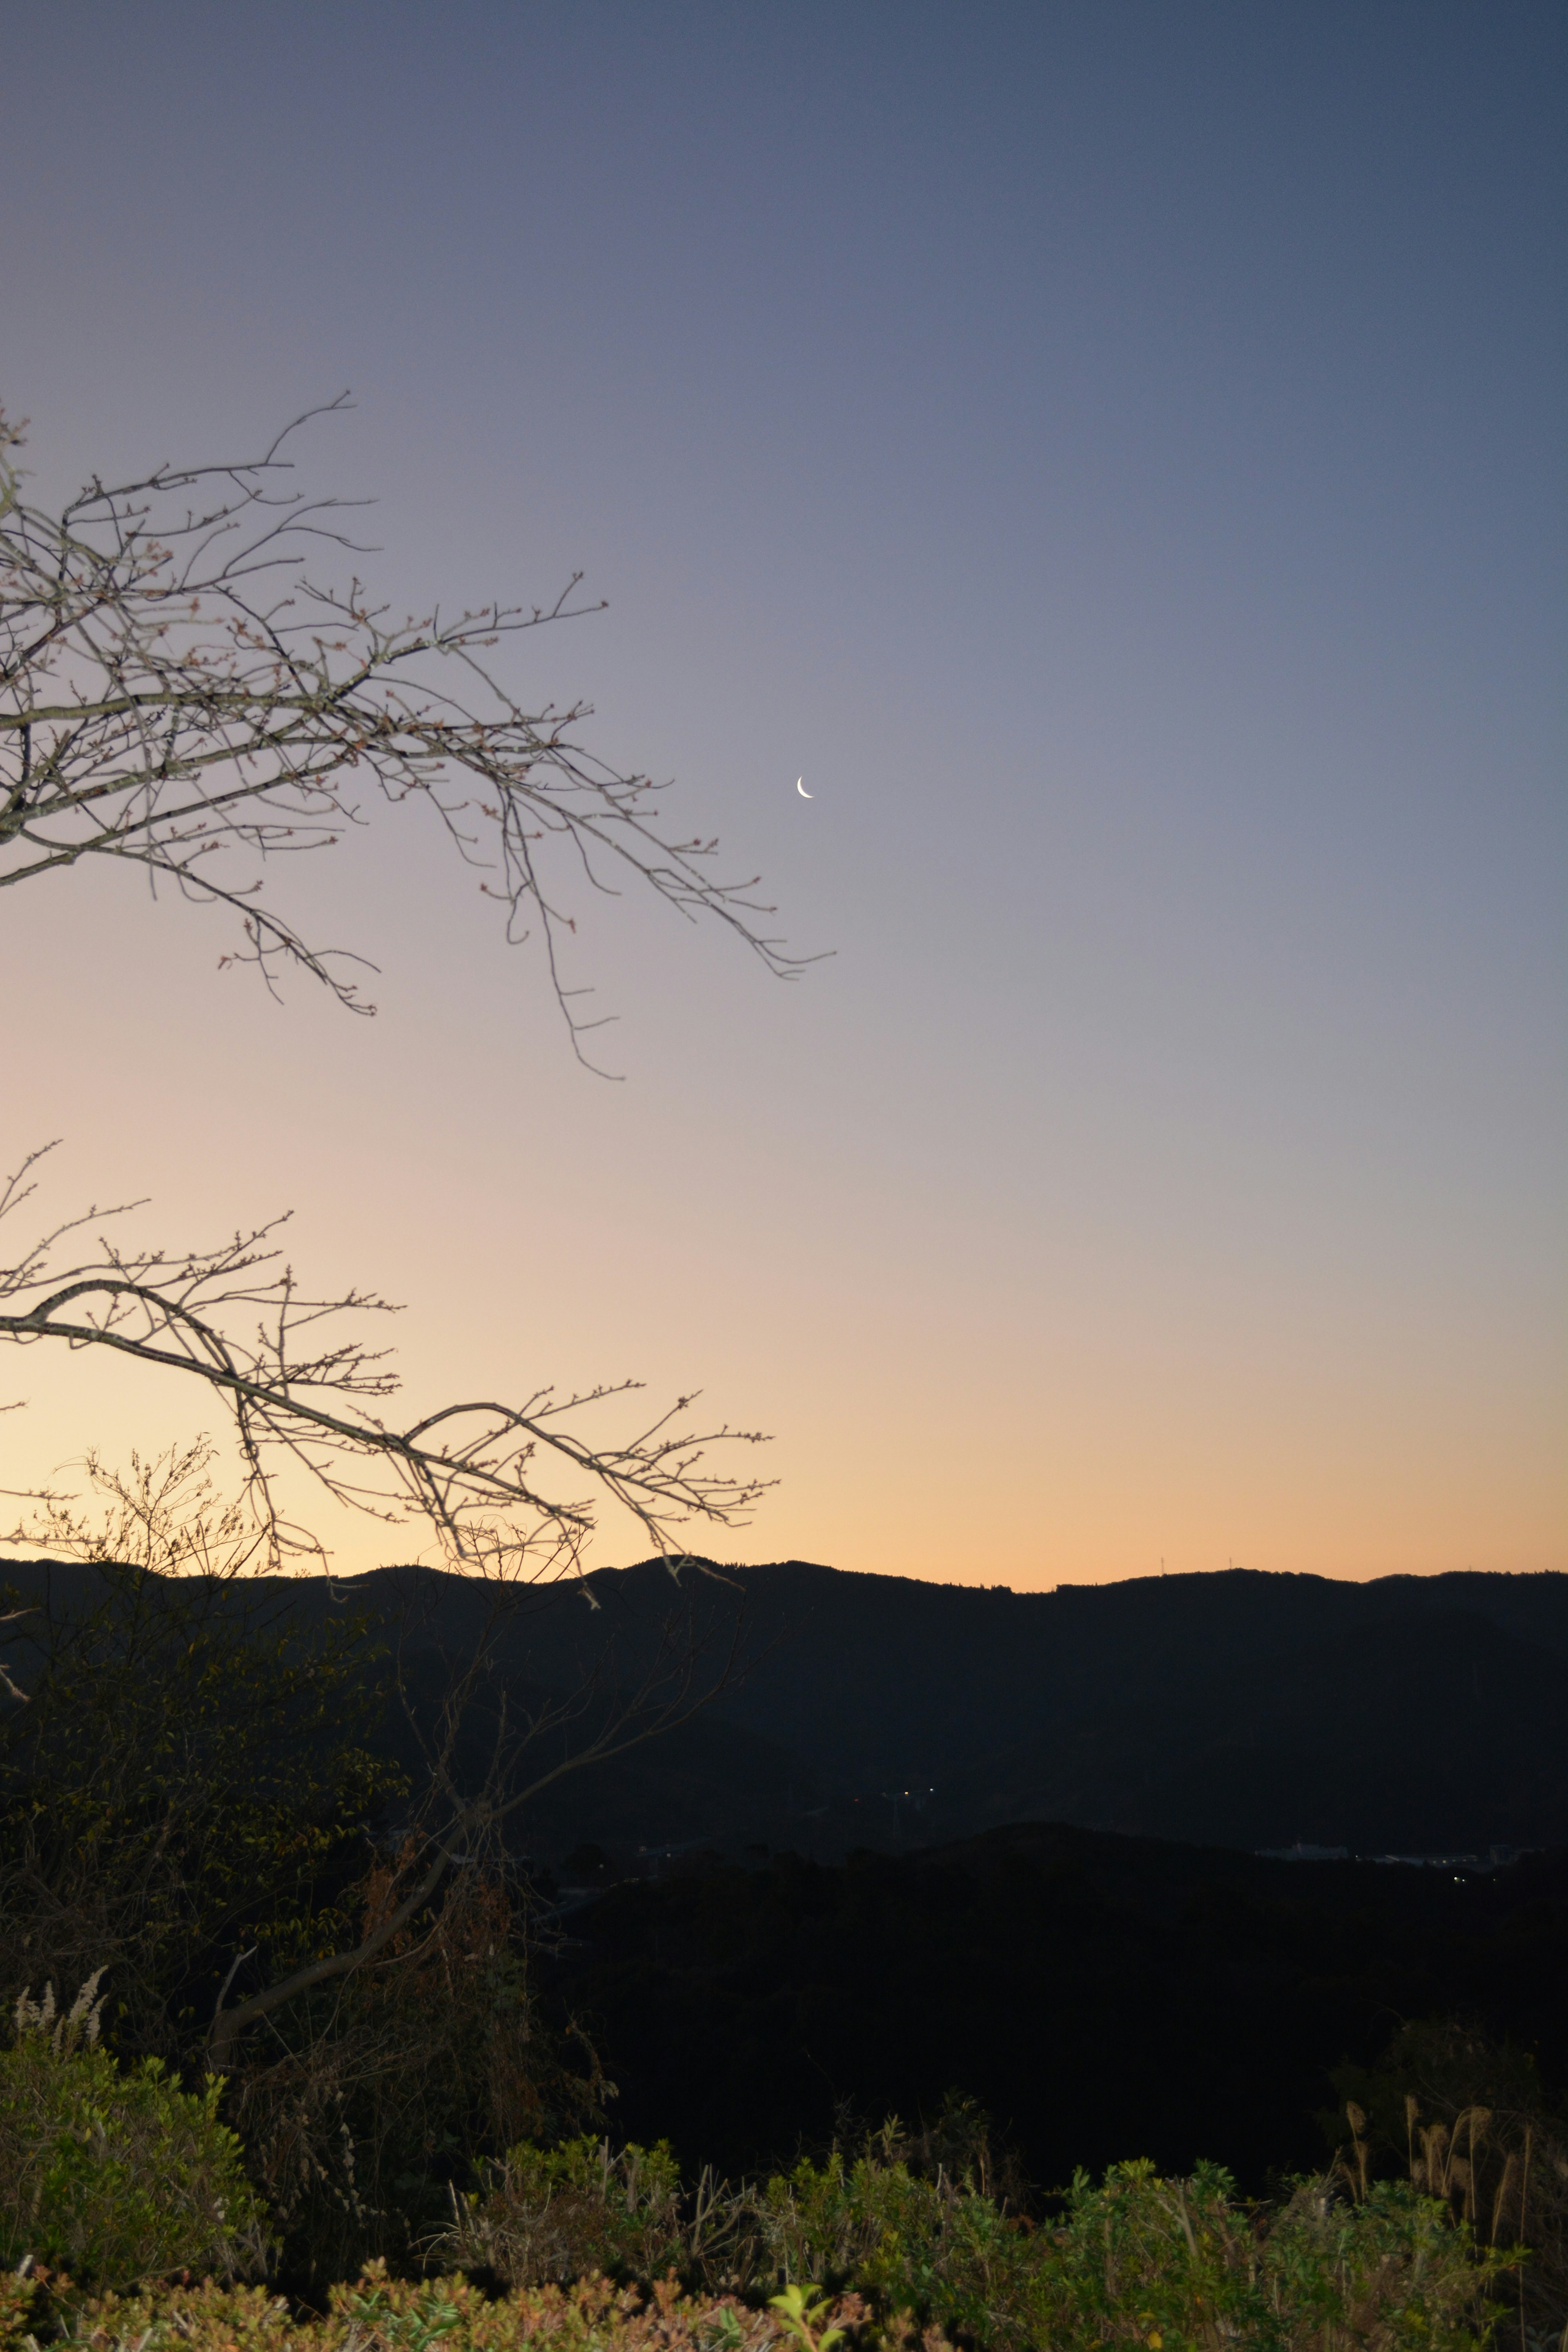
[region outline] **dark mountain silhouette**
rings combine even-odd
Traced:
[[[310,1578],[247,1587],[251,1601],[289,1607],[301,1629],[347,1611],[368,1612],[428,1700],[489,1629],[513,1715],[548,1694],[594,1689],[584,1723],[656,1671],[694,1653],[698,1676],[724,1685],[696,1720],[631,1755],[564,1780],[529,1813],[524,1842],[547,1860],[591,1840],[623,1856],[644,1845],[786,1848],[830,1860],[861,1846],[901,1851],[1028,1819],[1256,1849],[1310,1843],[1363,1853],[1471,1852],[1568,1843],[1568,1576],[1465,1573],[1352,1582],[1238,1570],[1029,1593],[853,1574],[800,1561],[734,1570],[688,1561],[676,1582],[661,1562],[596,1573],[578,1587],[523,1595],[497,1620],[494,1588],[426,1570],[390,1569],[333,1583]],[[101,1590],[95,1570],[0,1563],[0,1580],[70,1612]]]
[[[1568,1842],[1568,1723],[1563,1654],[1510,1633],[1470,1610],[1407,1609],[1241,1669],[1211,1666],[1183,1689],[1155,1692],[1137,1709],[1101,1709],[1087,1720],[1055,1726],[960,1774],[932,1806],[931,1825],[1048,1819],[1262,1849],[1303,1841],[1363,1853],[1464,1851]]]

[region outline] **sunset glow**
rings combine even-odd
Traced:
[[[497,667],[529,709],[592,701],[581,740],[662,782],[675,820],[779,911],[760,926],[816,963],[782,983],[715,925],[579,887],[567,986],[594,988],[606,1080],[574,1061],[533,940],[519,948],[420,809],[385,810],[336,850],[271,869],[266,892],[376,966],[369,1022],[295,978],[276,1003],[226,955],[232,921],[85,863],[0,894],[6,995],[3,1169],[58,1137],[21,1226],[142,1199],[124,1230],[185,1247],[293,1212],[285,1244],[305,1286],[383,1293],[410,1404],[645,1381],[606,1435],[700,1390],[699,1416],[769,1434],[770,1492],[743,1529],[689,1532],[694,1550],[1022,1588],[1244,1565],[1335,1576],[1564,1566],[1562,608],[1562,18],[1531,7],[1182,8],[282,7],[258,46],[245,15],[164,6],[13,16],[6,80],[27,93],[1,152],[5,409],[26,417],[30,499],[170,458],[249,457],[298,411],[352,385],[356,406],[308,429],[299,457],[310,491],[379,502],[350,517],[374,592],[395,611],[551,600],[576,571],[611,608],[500,649]],[[195,1384],[33,1347],[1,1361],[0,1487],[66,1486],[88,1447],[121,1459],[219,1425]],[[347,1571],[403,1557],[397,1531],[300,1500]],[[625,1562],[647,1548],[612,1512],[593,1558]]]

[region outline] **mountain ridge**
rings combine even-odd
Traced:
[[[1568,1843],[1568,1714],[1556,1696],[1568,1662],[1568,1574],[1470,1570],[1349,1580],[1243,1569],[1035,1591],[857,1573],[802,1560],[730,1568],[690,1557],[678,1569],[651,1559],[498,1602],[497,1588],[437,1570],[391,1567],[347,1579],[249,1580],[234,1590],[261,1607],[289,1606],[302,1627],[361,1610],[434,1682],[490,1633],[499,1675],[517,1692],[635,1689],[642,1677],[690,1651],[720,1687],[677,1749],[583,1769],[532,1815],[534,1850],[559,1855],[582,1839],[626,1845],[787,1846],[827,1860],[863,1845],[898,1851],[1030,1819],[1256,1850],[1306,1843],[1364,1852],[1435,1852]],[[0,1561],[0,1581],[67,1611],[87,1605],[102,1580],[92,1568]]]

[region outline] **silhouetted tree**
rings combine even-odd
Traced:
[[[313,566],[357,550],[342,527],[342,501],[306,499],[290,487],[287,446],[301,417],[253,462],[164,467],[111,487],[97,477],[55,513],[26,501],[14,458],[21,435],[0,420],[0,887],[108,859],[236,917],[235,961],[253,964],[268,988],[292,965],[362,1013],[361,959],[318,942],[259,893],[280,856],[342,845],[373,812],[426,806],[514,940],[538,932],[554,999],[580,1059],[592,1021],[562,962],[572,886],[613,895],[621,879],[643,886],[689,919],[713,918],[782,977],[800,965],[759,929],[755,884],[721,878],[712,841],[678,836],[661,823],[652,780],[605,765],[576,740],[585,708],[523,709],[488,658],[506,638],[581,613],[575,578],[551,605],[393,621],[355,576],[334,587]],[[400,1424],[387,1410],[397,1378],[353,1318],[386,1308],[363,1291],[305,1297],[280,1252],[278,1222],[209,1246],[130,1250],[116,1241],[115,1208],[43,1220],[0,1270],[0,1339],[118,1355],[177,1374],[225,1407],[239,1450],[242,1489],[226,1506],[211,1496],[205,1453],[117,1472],[89,1459],[110,1507],[101,1525],[68,1496],[36,1491],[13,1542],[139,1572],[142,1599],[171,1573],[222,1588],[255,1568],[326,1559],[319,1538],[287,1517],[279,1474],[301,1469],[334,1499],[419,1531],[419,1547],[494,1583],[497,1626],[518,1592],[574,1576],[604,1500],[628,1510],[675,1570],[685,1521],[732,1524],[762,1490],[757,1479],[710,1471],[708,1446],[756,1433],[693,1426],[686,1397],[611,1444],[588,1436],[581,1418],[637,1384],[449,1404]],[[213,2058],[226,2064],[246,2028],[435,1934],[453,1871],[493,1863],[510,1816],[548,1780],[683,1720],[725,1670],[686,1635],[678,1606],[658,1657],[628,1692],[590,1683],[516,1720],[496,1691],[487,1636],[432,1710],[397,1691],[420,1756],[401,1844],[373,1904],[294,1950],[274,1934],[262,1984],[230,2000],[231,1968],[207,2031]],[[115,1788],[109,1766],[80,1778],[79,1697],[132,1674],[132,1654],[102,1646],[123,1594],[88,1645],[55,1643],[37,1685],[9,1671],[12,1751],[42,1802],[82,1805],[136,1880],[136,1809],[188,1823],[192,1854],[229,1835],[190,1797],[200,1778]],[[41,1152],[33,1150],[0,1191],[0,1219],[31,1214]],[[459,1738],[483,1692],[489,1709],[482,1769],[458,1772]],[[204,1894],[199,1943],[221,1942],[220,1914]],[[37,1625],[25,1615],[8,1626],[37,1655]],[[241,1689],[255,1657],[226,1652]]]

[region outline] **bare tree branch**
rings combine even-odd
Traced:
[[[600,1729],[587,1743],[563,1754],[542,1770],[523,1778],[518,1767],[544,1739],[584,1713],[596,1680],[545,1707],[522,1727],[510,1744],[499,1733],[484,1788],[466,1801],[453,1788],[447,1770],[455,1729],[472,1703],[476,1685],[488,1670],[496,1622],[445,1703],[440,1753],[430,1759],[429,1800],[446,1800],[442,1816],[409,1839],[383,1910],[355,1945],[313,1959],[229,2009],[221,1993],[206,2043],[214,2068],[223,2069],[240,2034],[313,1986],[364,1969],[434,1901],[449,1872],[461,1862],[480,1862],[493,1847],[510,1817],[563,1778],[630,1751],[688,1721],[732,1679],[738,1666],[743,1620],[738,1612],[731,1627],[727,1654],[713,1674],[700,1674],[702,1645],[673,1641],[668,1622],[659,1654],[645,1669],[637,1689],[612,1705]]]
[[[340,589],[309,571],[321,553],[364,554],[339,525],[345,501],[308,499],[289,484],[289,437],[311,417],[343,411],[346,395],[295,420],[257,460],[159,469],[110,488],[95,477],[56,515],[24,503],[8,455],[22,436],[0,416],[0,887],[94,858],[111,858],[238,917],[244,944],[222,961],[254,963],[270,989],[289,964],[308,971],[353,1011],[366,1012],[350,952],[305,938],[289,917],[261,900],[261,866],[283,855],[333,846],[367,822],[366,802],[427,804],[516,943],[538,929],[552,990],[578,1055],[592,1028],[561,961],[575,919],[553,877],[614,896],[623,880],[646,886],[688,919],[717,919],[784,978],[804,965],[756,923],[775,911],[754,897],[757,880],[723,880],[711,869],[717,841],[675,835],[661,821],[654,781],[607,766],[574,738],[589,707],[523,709],[486,658],[516,635],[604,607],[575,601],[579,574],[552,604],[392,619],[356,576]]]
[[[585,1062],[585,991],[565,970],[572,894],[643,885],[689,919],[718,919],[783,978],[803,967],[763,929],[756,882],[722,879],[713,840],[680,837],[662,823],[658,784],[603,763],[576,740],[588,706],[523,708],[498,672],[496,649],[525,632],[598,608],[577,601],[577,576],[552,604],[393,619],[356,576],[337,586],[314,568],[363,555],[342,525],[345,505],[293,489],[285,446],[302,416],[252,462],[172,467],[109,488],[97,477],[55,514],[24,502],[12,457],[21,435],[0,416],[0,888],[106,857],[237,918],[240,941],[223,961],[254,964],[269,990],[292,965],[363,1013],[355,956],[305,935],[261,893],[277,859],[339,845],[377,808],[425,803],[514,943],[536,931],[574,1051]],[[284,1515],[283,1485],[291,1475],[390,1526],[420,1525],[446,1564],[489,1579],[500,1612],[527,1587],[578,1578],[598,1511],[608,1502],[628,1511],[675,1575],[688,1554],[676,1531],[690,1521],[732,1526],[763,1491],[763,1482],[710,1469],[708,1449],[755,1433],[690,1425],[690,1395],[608,1444],[585,1424],[637,1393],[637,1382],[455,1402],[400,1421],[397,1376],[360,1320],[394,1311],[373,1293],[305,1296],[281,1251],[282,1218],[206,1248],[165,1251],[125,1246],[117,1220],[135,1202],[45,1222],[0,1270],[0,1342],[101,1351],[183,1376],[222,1407],[239,1447],[243,1487],[223,1508],[212,1500],[206,1442],[110,1473],[89,1454],[88,1477],[113,1504],[101,1528],[58,1493],[29,1494],[34,1515],[11,1538],[46,1551],[217,1586],[255,1568],[327,1563],[321,1541]],[[472,1773],[457,1748],[471,1733],[495,1657],[489,1637],[452,1672],[432,1735],[404,1703],[425,1755],[421,1795],[384,1896],[356,1943],[321,1953],[229,2007],[237,1958],[219,1990],[207,2046],[221,2063],[247,2028],[320,1984],[392,1962],[406,1929],[448,1903],[455,1864],[497,1853],[512,1814],[564,1773],[620,1755],[688,1718],[719,1686],[667,1630],[666,1647],[631,1692],[607,1692],[599,1676],[510,1714],[501,1680],[489,1770]],[[0,1186],[7,1233],[35,1197],[40,1151]],[[0,1694],[28,1697],[0,1664]],[[0,1638],[28,1646],[5,1619]]]
[[[704,1465],[707,1449],[721,1443],[761,1444],[758,1433],[689,1426],[689,1395],[616,1444],[591,1443],[579,1425],[590,1411],[638,1392],[630,1380],[563,1396],[542,1388],[515,1403],[481,1400],[449,1403],[400,1428],[374,1409],[395,1395],[399,1383],[384,1351],[335,1328],[342,1318],[395,1311],[374,1295],[351,1291],[331,1299],[302,1297],[274,1238],[284,1219],[215,1247],[177,1255],[122,1250],[92,1211],[30,1241],[12,1265],[0,1265],[0,1341],[102,1349],[195,1380],[226,1408],[239,1446],[250,1508],[270,1568],[303,1555],[326,1565],[321,1543],[284,1517],[276,1493],[284,1465],[299,1466],[334,1499],[395,1525],[421,1519],[451,1565],[507,1579],[574,1572],[604,1501],[629,1511],[663,1555],[683,1553],[672,1531],[689,1518],[731,1525],[756,1501],[767,1482],[715,1474]],[[0,1221],[32,1197],[35,1153],[0,1191]],[[94,1223],[97,1254],[84,1262],[64,1262],[58,1244]],[[552,1472],[576,1481],[574,1492],[545,1491]],[[48,1528],[17,1531],[24,1541],[48,1542]]]

